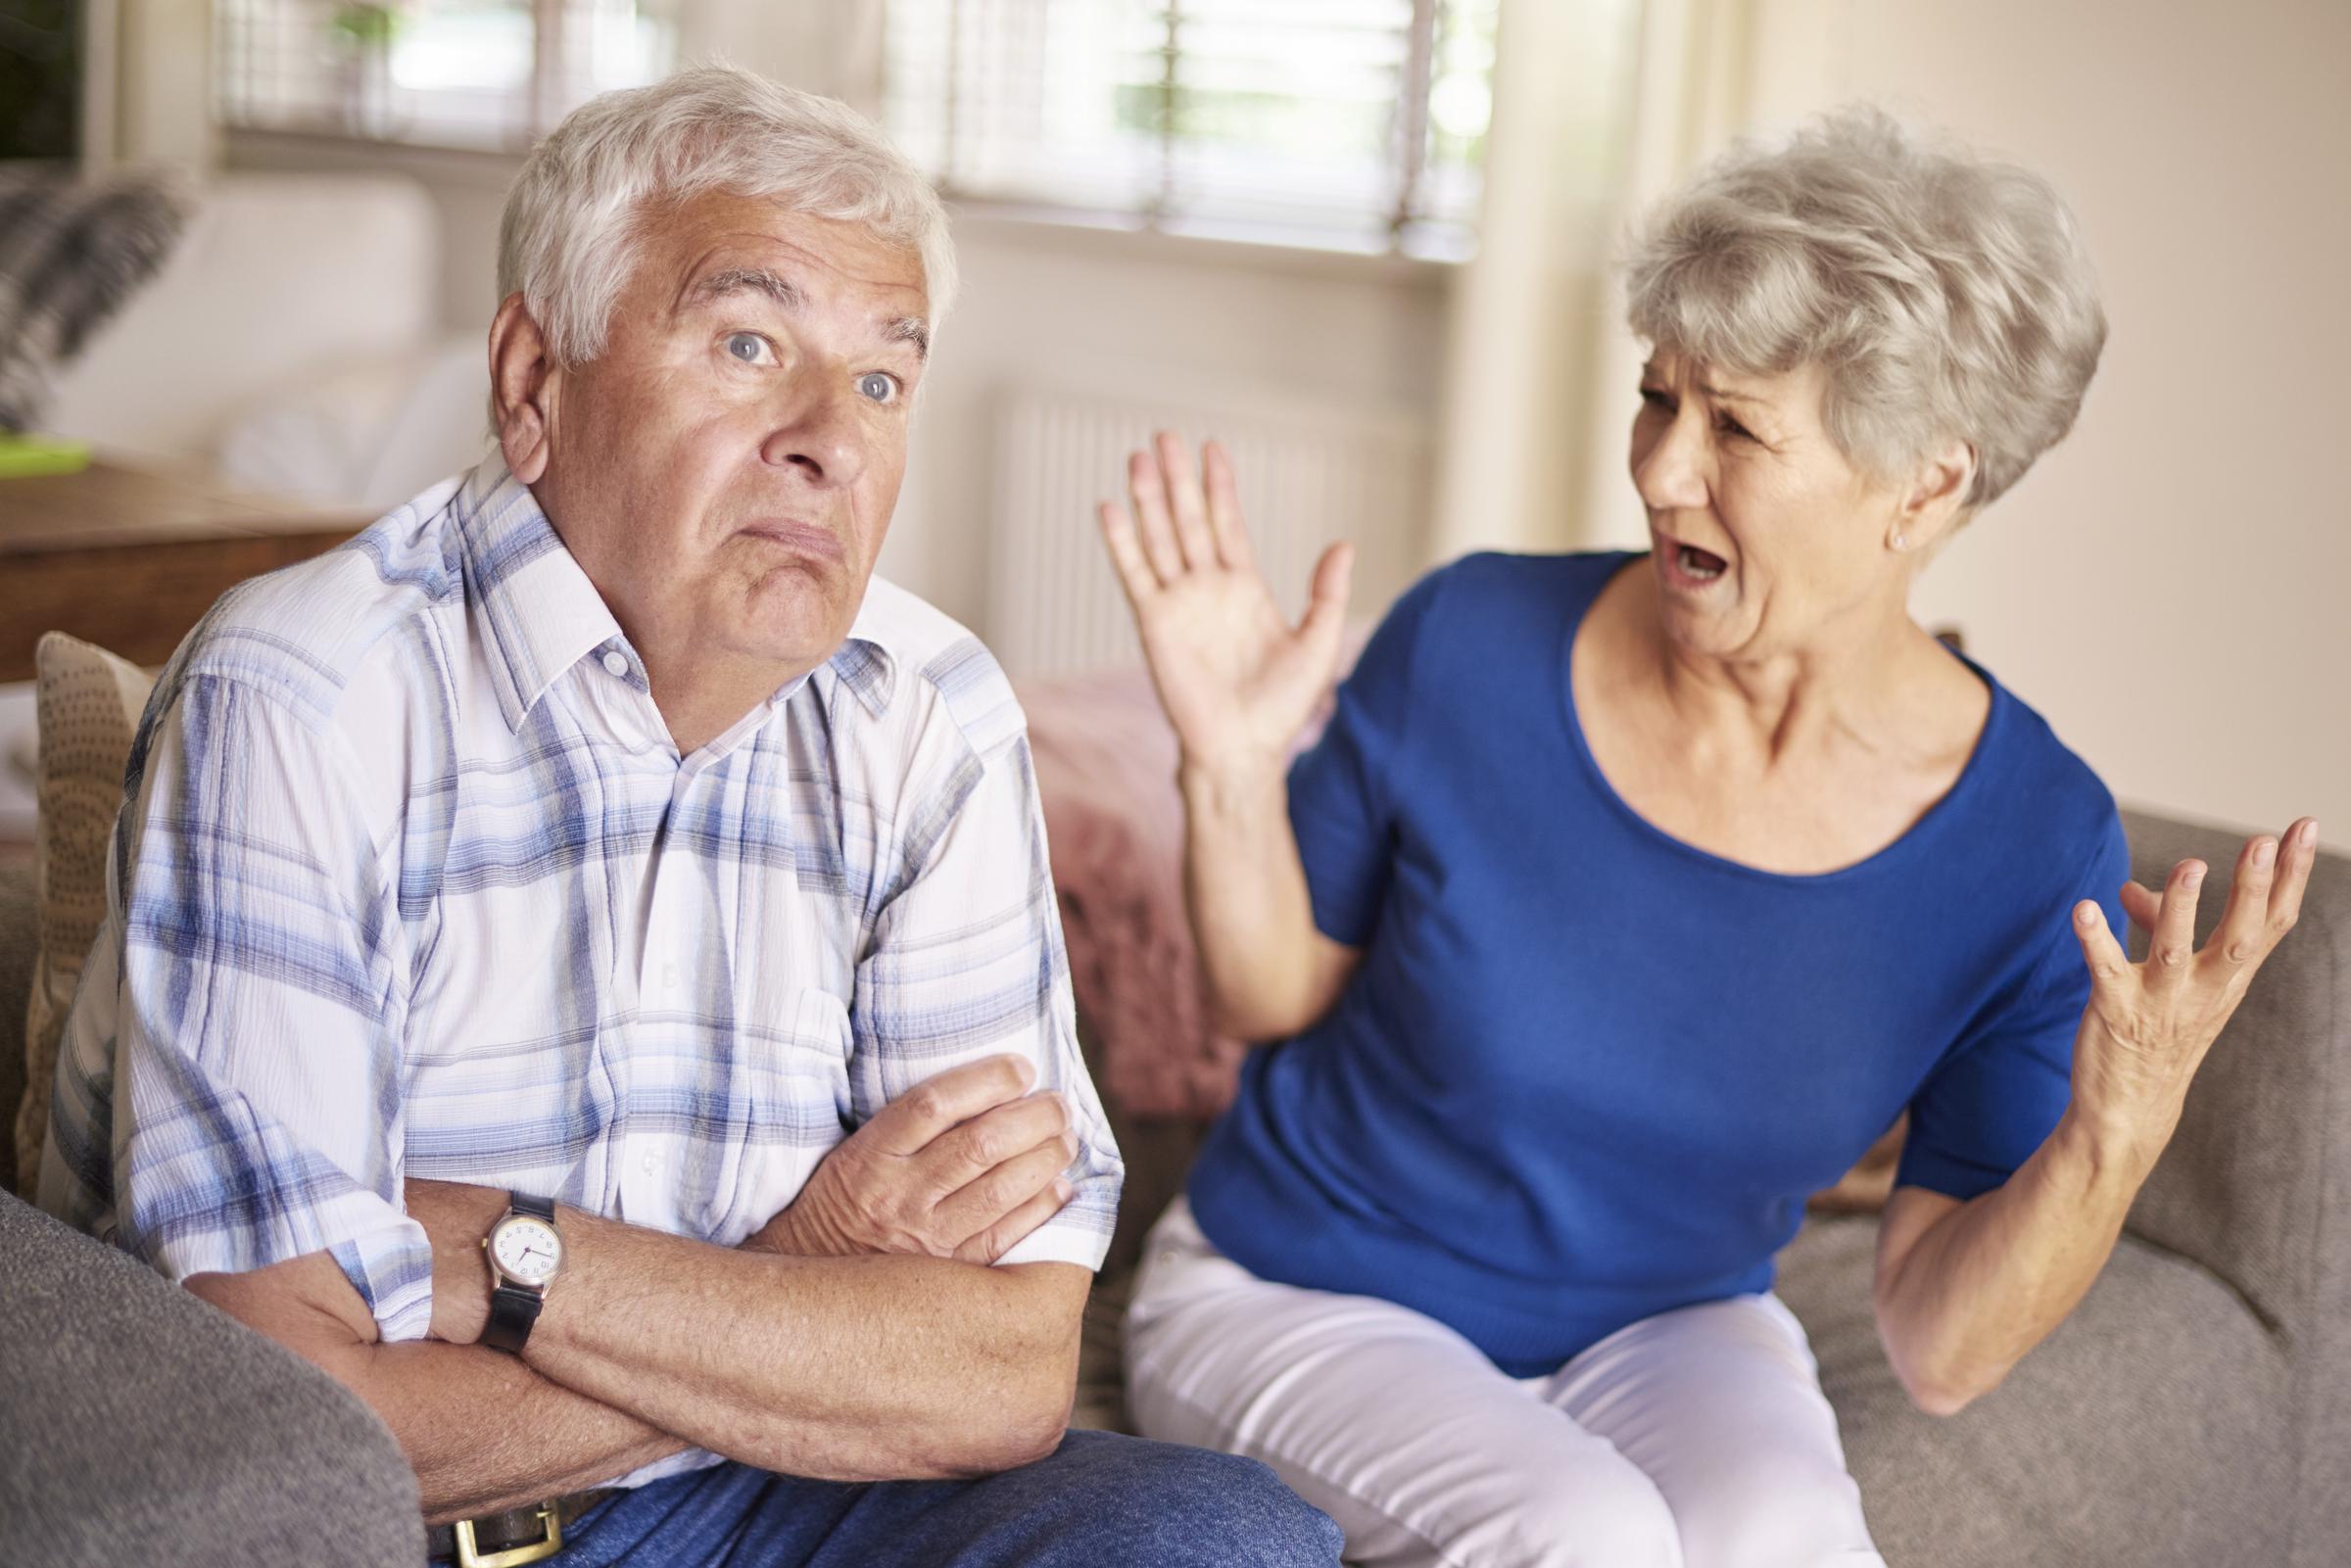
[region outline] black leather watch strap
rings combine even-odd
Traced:
[[[490,1315],[480,1343],[492,1349],[519,1354],[530,1334],[544,1304],[542,1293],[511,1284],[501,1284],[493,1293]]]

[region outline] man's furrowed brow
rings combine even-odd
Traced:
[[[797,311],[806,304],[805,295],[795,283],[769,269],[758,267],[728,267],[713,271],[696,282],[688,293],[689,306],[698,306],[741,293],[762,294],[787,311]]]

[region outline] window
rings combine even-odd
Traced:
[[[585,99],[608,88],[641,84],[667,73],[675,46],[668,0],[217,0],[217,90],[220,119],[232,126],[307,131],[419,144],[507,150],[525,147]]]
[[[1470,250],[1489,113],[1497,0],[888,0],[885,114],[893,136],[951,195],[1173,229],[1342,249],[1458,258]]]

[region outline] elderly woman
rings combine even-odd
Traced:
[[[1303,624],[1286,627],[1251,562],[1227,462],[1212,445],[1201,481],[1173,441],[1130,464],[1131,504],[1101,515],[1182,752],[1190,901],[1214,1003],[1256,1052],[1181,1200],[1156,1229],[1128,1322],[1131,1405],[1147,1434],[1258,1456],[1339,1522],[1364,1564],[1855,1565],[1879,1562],[1802,1329],[1770,1288],[1808,1193],[1835,1180],[1904,1109],[1910,1126],[1883,1227],[1874,1305],[1890,1360],[1921,1409],[1950,1413],[1995,1385],[2083,1297],[2174,1126],[2195,1067],[2300,905],[2316,824],[2247,843],[2213,942],[2191,944],[2202,864],[2183,863],[2160,894],[2133,884],[2111,795],[2031,708],[1917,626],[1906,606],[1919,568],[2070,428],[2105,332],[2074,220],[2040,178],[1924,143],[1877,113],[1837,115],[1782,148],[1741,150],[1665,203],[1630,260],[1631,326],[1650,346],[1629,455],[1653,538],[1646,554],[1478,555],[1430,574],[1394,606],[1342,689],[1328,733],[1284,777],[1283,756],[1334,669],[1349,566],[1342,546],[1323,559]],[[2125,912],[2152,931],[2151,961],[2135,967],[2118,943]]]

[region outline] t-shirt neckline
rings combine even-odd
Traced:
[[[1599,597],[1630,563],[1647,559],[1648,551],[1618,551],[1606,558],[1610,562],[1596,589],[1577,606],[1568,621],[1559,649],[1560,701],[1571,749],[1590,785],[1610,811],[1624,820],[1636,833],[1680,856],[1730,874],[1782,885],[1825,885],[1865,876],[1901,856],[1953,813],[1986,770],[1996,733],[2004,728],[2008,697],[2000,684],[1962,650],[1944,647],[1986,685],[1991,698],[1988,714],[1968,758],[1952,784],[1896,838],[1861,859],[1845,866],[1818,873],[1779,873],[1724,857],[1670,834],[1634,809],[1617,791],[1591,752],[1574,697],[1572,656],[1581,626]]]

